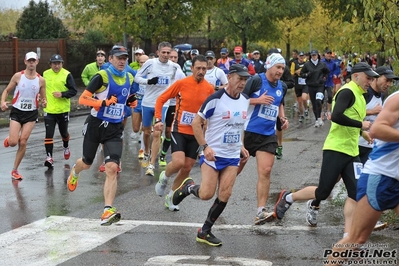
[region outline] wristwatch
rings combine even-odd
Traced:
[[[204,145],[200,145],[198,149],[198,153],[200,153],[206,149],[207,146],[208,148],[208,144],[202,144]]]

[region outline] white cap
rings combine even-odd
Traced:
[[[25,57],[25,60],[33,59],[38,60],[38,57],[36,53],[34,52],[28,52]]]
[[[138,48],[135,52],[135,54],[139,53],[137,54],[145,54],[144,50],[139,48],[139,50]]]

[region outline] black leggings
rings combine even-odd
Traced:
[[[311,100],[313,112],[315,116],[316,120],[321,117],[322,103],[322,99],[317,99],[316,101],[316,94],[318,93],[322,93],[324,96],[324,86],[316,87],[308,86],[310,100]]]
[[[44,117],[45,127],[46,131],[45,138],[45,147],[47,155],[51,156],[52,158],[53,148],[53,139],[55,131],[55,127],[57,123],[58,125],[58,129],[63,141],[63,148],[67,148],[69,144],[69,134],[68,130],[69,118],[69,113],[63,113],[61,114],[46,114]]]
[[[340,175],[346,187],[349,198],[356,200],[356,191],[357,181],[355,177],[353,162],[361,162],[358,156],[354,157],[340,152],[329,150],[323,150],[323,158],[319,180],[319,184],[315,192],[316,199],[312,205],[315,206],[319,206],[320,201],[328,198],[339,179],[338,178]]]

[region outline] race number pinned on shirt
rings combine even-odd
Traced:
[[[304,78],[299,77],[298,80],[298,84],[301,85],[306,85],[306,79]]]
[[[236,132],[228,131],[223,134],[222,143],[224,145],[232,146],[236,146],[240,144],[241,136],[240,132]]]
[[[272,105],[261,105],[259,110],[258,117],[259,117],[270,120],[275,121],[277,120],[278,112],[278,106]]]
[[[181,117],[180,124],[183,125],[191,125],[193,120],[195,116],[195,113],[187,112],[188,111],[183,111]]]
[[[354,170],[354,174],[356,179],[359,179],[363,169],[363,164],[360,162],[354,162],[353,164]]]
[[[30,111],[34,110],[34,99],[30,98],[21,98],[20,100],[20,104],[19,109],[23,111]]]
[[[168,85],[170,84],[169,80],[170,80],[168,76],[160,76],[158,80],[158,85]]]
[[[106,117],[112,119],[118,120],[122,118],[123,117],[124,105],[125,104],[116,103],[116,104],[105,107],[104,112],[104,117]]]

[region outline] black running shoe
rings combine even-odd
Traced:
[[[213,235],[210,231],[208,232],[202,232],[200,227],[200,229],[198,229],[198,231],[196,239],[197,242],[202,243],[208,244],[208,245],[216,247],[216,246],[220,246],[222,245],[222,241]]]
[[[172,202],[174,205],[178,205],[182,200],[190,194],[188,191],[188,187],[191,185],[194,185],[194,181],[189,177],[184,180],[183,181],[179,187],[173,192],[172,197]]]

